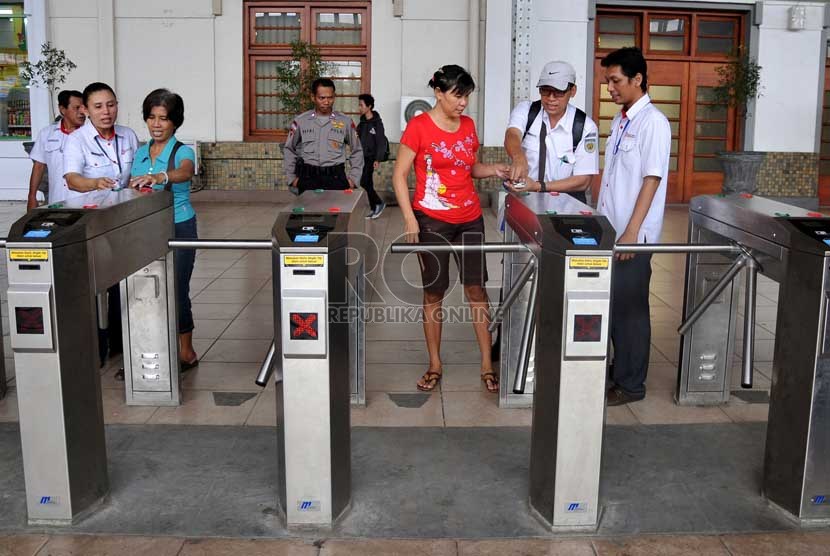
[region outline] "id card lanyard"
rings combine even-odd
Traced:
[[[114,162],[109,156],[99,141],[98,135],[95,136],[94,139],[99,149],[104,156],[110,161],[111,165],[117,165],[118,169],[118,173],[116,178],[119,182],[119,188],[120,184],[122,169],[120,158],[120,153],[118,137],[117,133],[113,129],[115,136],[114,142],[115,144],[115,149],[116,159]]]

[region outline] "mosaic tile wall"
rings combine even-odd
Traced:
[[[819,155],[815,153],[783,152],[767,152],[758,175],[758,195],[774,197],[817,197],[819,174]]]
[[[200,143],[200,160],[202,171],[196,182],[208,189],[245,191],[250,190],[270,191],[275,190],[287,190],[282,167],[282,152],[278,143],[221,142],[223,143]],[[776,197],[817,197],[819,155],[815,153],[768,152],[758,176],[758,195]],[[375,186],[380,191],[392,191],[391,176],[398,144],[391,144],[391,160],[381,164],[375,175]],[[509,162],[504,149],[500,147],[483,147],[480,151],[480,160],[486,163]],[[480,192],[497,191],[501,185],[498,179],[476,180]],[[410,187],[413,187],[414,171],[410,175]]]

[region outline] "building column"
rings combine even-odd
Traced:
[[[511,108],[513,76],[512,71],[512,54],[511,50],[513,26],[512,21],[512,0],[486,0],[485,42],[484,47],[484,63],[486,79],[484,83],[483,122],[479,129],[483,130],[483,146],[502,146]]]

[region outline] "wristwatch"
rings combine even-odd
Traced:
[[[540,192],[547,192],[547,189],[546,182],[542,181],[540,181]]]

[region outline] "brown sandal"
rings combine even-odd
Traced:
[[[481,374],[481,379],[489,393],[499,393],[499,380],[497,376],[494,371],[490,371]]]
[[[421,377],[421,381],[425,384],[421,384],[420,382],[416,383],[417,388],[422,391],[429,392],[433,391],[440,382],[442,377],[442,372],[428,371]]]

